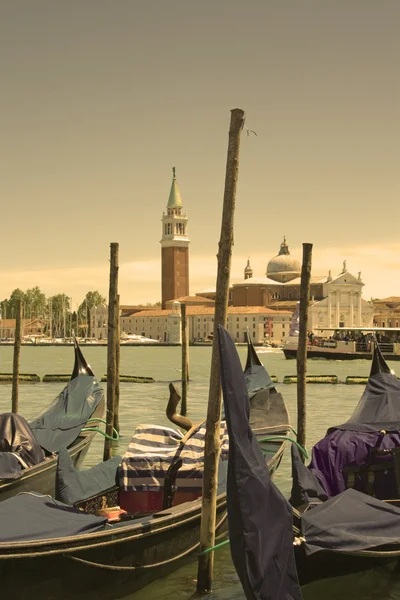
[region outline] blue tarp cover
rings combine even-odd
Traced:
[[[0,503],[0,542],[18,542],[59,538],[93,532],[103,529],[108,519],[88,514],[54,500],[49,496],[44,496],[30,492],[20,494]]]
[[[240,361],[233,340],[224,328],[218,325],[222,388],[226,419],[229,435],[229,452],[227,494],[227,503],[230,546],[233,562],[241,582],[247,600],[301,600],[302,596],[298,581],[294,558],[291,507],[271,480],[265,459],[249,424],[250,402]]]
[[[69,447],[79,435],[87,420],[94,412],[101,400],[104,393],[98,381],[92,375],[81,375],[72,379],[50,406],[29,423],[40,446],[50,453],[59,451],[61,447]]]
[[[56,499],[71,505],[81,501],[85,500],[117,485],[117,471],[122,458],[121,456],[115,456],[108,460],[83,471],[76,469],[70,456],[66,448],[61,448],[58,455],[58,459],[56,479]]]
[[[303,514],[301,521],[302,534],[306,540],[305,544],[307,554],[311,554],[325,549],[348,552],[372,549],[394,544],[398,547],[398,542],[400,538],[400,509],[382,501],[352,489],[348,489],[339,495],[324,502]]]

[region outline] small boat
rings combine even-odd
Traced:
[[[170,383],[170,399],[167,413],[172,421],[187,430],[186,435],[174,429],[152,425],[139,425],[124,457],[114,457],[114,463],[103,463],[81,473],[72,467],[65,452],[60,451],[58,475],[58,500],[22,494],[15,499],[0,504],[0,582],[3,595],[12,594],[13,600],[24,600],[31,596],[33,589],[40,600],[58,599],[111,600],[133,592],[193,559],[199,547],[201,508],[202,467],[205,429],[203,423],[193,426],[187,418],[175,414],[179,397]],[[288,416],[284,403],[249,342],[245,376],[251,399],[249,404],[251,425],[262,446],[267,467],[273,473],[281,461],[285,443],[281,436],[289,431]],[[226,494],[227,438],[225,425],[222,421],[216,521],[216,541],[226,536]],[[25,519],[21,527],[3,526],[4,522],[18,524],[21,513],[34,515],[37,526]],[[47,519],[50,513],[54,524],[53,531]],[[114,486],[117,476],[120,486]]]
[[[84,458],[95,434],[95,422],[102,419],[104,408],[104,392],[82,354],[77,342],[75,342],[75,361],[70,381],[55,400],[45,410],[27,422],[20,414],[8,413],[0,415],[0,500],[4,500],[21,492],[32,491],[54,495],[58,452],[61,447],[66,447],[74,465],[79,465]]]
[[[362,571],[400,561],[400,382],[387,365],[376,343],[369,381],[357,406],[349,420],[343,424],[330,428],[324,438],[313,447],[311,464],[307,468],[301,458],[298,445],[292,444],[292,471],[293,481],[290,503],[273,484],[264,465],[262,454],[249,425],[248,412],[237,369],[225,367],[224,401],[231,446],[236,439],[236,451],[229,456],[227,492],[230,543],[233,560],[247,598],[265,600],[270,597],[301,599],[300,586],[318,580]]]

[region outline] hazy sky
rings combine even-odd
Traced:
[[[354,275],[361,270],[365,286],[364,297],[400,295],[400,175],[399,170],[400,0],[146,0],[0,0],[1,154],[0,158],[1,228],[0,299],[8,296],[14,287],[40,286],[47,295],[65,291],[77,302],[89,288],[108,293],[109,242],[120,242],[120,291],[122,304],[159,300],[161,217],[167,203],[171,179],[171,167],[175,165],[182,199],[189,218],[191,294],[215,284],[217,246],[219,238],[230,109],[238,106],[246,111],[246,126],[258,133],[242,136],[232,279],[240,279],[249,255],[256,275],[263,276],[268,260],[277,253],[283,234],[299,260],[302,242],[314,243],[314,274],[339,273],[344,258]]]

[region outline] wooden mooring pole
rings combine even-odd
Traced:
[[[200,536],[200,552],[198,568],[197,591],[204,592],[211,589],[213,573],[214,553],[201,554],[203,551],[215,545],[216,507],[216,496],[218,477],[218,464],[220,448],[221,390],[218,334],[217,325],[226,326],[233,236],[235,202],[239,165],[239,155],[241,132],[244,126],[245,114],[242,109],[233,109],[231,113],[222,218],[221,231],[218,254],[218,265],[216,289],[213,341],[208,406],[206,425],[201,523]]]
[[[107,400],[106,423],[106,434],[113,438],[113,433],[116,393],[117,380],[116,379],[116,371],[117,341],[119,344],[119,339],[117,339],[116,322],[116,317],[118,302],[118,281],[119,259],[119,243],[111,243],[110,250],[110,269],[109,292],[108,319],[107,372]],[[103,459],[105,461],[112,457],[112,441],[105,437]]]
[[[312,244],[308,243],[303,243],[303,252],[301,278],[300,293],[299,322],[299,334],[297,354],[297,440],[304,448],[306,444],[306,385],[307,363],[307,342],[308,320],[308,310],[310,291],[311,268],[312,260]],[[305,457],[302,455],[303,463]]]
[[[181,367],[182,377],[182,384],[181,413],[182,417],[187,415],[187,393],[189,378],[189,355],[188,332],[187,321],[186,308],[186,304],[182,303],[181,306],[181,332],[182,354],[182,363]]]
[[[22,310],[22,303],[19,298],[16,303],[16,317],[15,332],[14,343],[13,366],[12,393],[12,406],[11,411],[14,413],[18,413],[19,379],[20,361],[21,339],[21,332]]]
[[[116,387],[114,407],[114,429],[119,433],[120,429],[119,422],[119,411],[120,389],[120,296],[119,293],[117,297],[116,318],[116,376],[115,374],[116,382]]]

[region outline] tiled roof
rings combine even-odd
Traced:
[[[281,311],[259,306],[246,306],[238,307],[229,305],[227,315],[268,314],[272,315],[277,314],[291,314],[292,311]],[[214,307],[202,306],[187,306],[186,312],[187,316],[208,315],[213,315],[215,311]],[[171,310],[147,310],[130,315],[135,318],[154,317],[167,317],[172,314]],[[126,316],[121,318],[128,318]]]
[[[214,300],[200,296],[201,295],[198,295],[194,296],[186,296],[177,298],[173,300],[167,302],[167,304],[169,304],[175,301],[177,301],[181,303],[191,302],[195,302],[200,304],[203,303],[208,303],[206,304],[214,303]]]
[[[253,277],[246,279],[239,282],[236,282],[231,285],[234,287],[238,286],[259,285],[283,285],[279,282],[278,282],[266,277]]]

